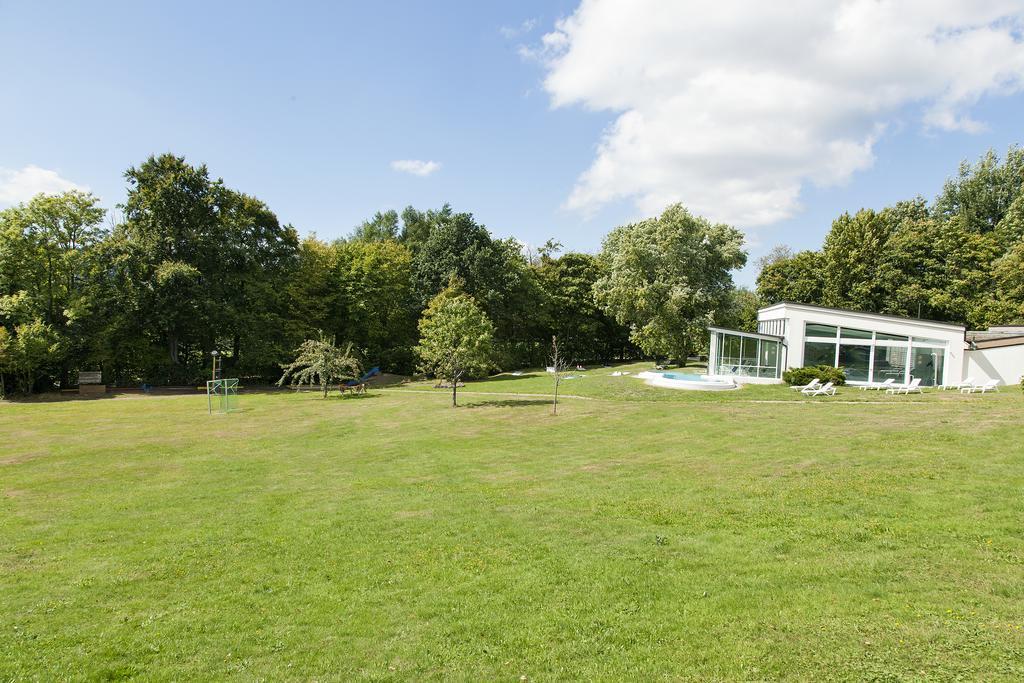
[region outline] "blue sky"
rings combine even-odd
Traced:
[[[91,189],[109,208],[124,199],[123,171],[154,153],[171,152],[202,163],[231,186],[264,199],[283,221],[326,238],[340,237],[377,210],[412,205],[427,209],[449,201],[456,209],[471,211],[495,233],[538,244],[553,236],[573,249],[597,250],[603,235],[617,224],[648,213],[632,196],[598,200],[582,209],[565,207],[581,176],[600,155],[599,145],[624,109],[644,109],[643,92],[621,107],[608,107],[594,91],[568,97],[544,79],[558,73],[573,84],[590,82],[563,57],[585,47],[587,31],[598,31],[575,2],[213,3],[41,3],[0,1],[0,62],[6,65],[0,104],[0,168],[10,175],[28,166],[54,171],[61,179]],[[817,247],[836,214],[864,206],[878,207],[919,194],[932,198],[962,159],[1020,142],[1024,98],[1014,86],[981,93],[968,104],[975,130],[921,125],[921,98],[897,102],[884,111],[884,129],[871,129],[871,158],[827,188],[817,187],[812,170],[799,171],[800,195],[781,218],[742,227],[752,236],[752,257],[780,241],[799,248]],[[441,169],[424,177],[395,171],[393,160],[435,160]],[[714,195],[694,180],[694,162],[687,161],[690,175],[680,175],[679,194]],[[541,50],[541,36],[551,34],[569,37],[556,54]],[[729,178],[753,170],[732,152],[736,167],[718,171]],[[556,32],[556,21],[576,13],[577,22]],[[625,166],[610,182],[642,175]],[[749,267],[736,279],[749,285],[755,274]],[[574,101],[555,107],[557,97]]]

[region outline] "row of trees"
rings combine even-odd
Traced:
[[[351,344],[364,361],[397,372],[412,372],[424,358],[415,348],[427,331],[421,323],[447,299],[461,297],[478,307],[492,328],[490,367],[513,367],[543,363],[551,336],[558,335],[565,356],[584,361],[684,352],[698,342],[699,322],[709,320],[732,286],[728,271],[742,261],[739,232],[696,219],[677,206],[658,219],[619,228],[608,237],[604,254],[561,253],[554,241],[530,254],[514,239],[496,239],[473,216],[450,208],[380,212],[345,239],[327,242],[312,236],[302,239],[261,201],[210,177],[208,169],[167,153],[126,171],[127,199],[109,216],[93,195],[77,192],[38,198],[0,212],[0,383],[23,392],[70,384],[79,370],[100,368],[108,383],[190,383],[204,378],[214,349],[221,352],[226,372],[245,378],[274,379],[300,342],[325,336]],[[665,276],[691,278],[693,287],[672,288],[659,280]],[[707,291],[697,281],[713,271],[713,283]],[[728,256],[710,256],[724,239]],[[646,278],[659,281],[646,289],[638,284]],[[685,332],[676,322],[679,315],[689,322]]]
[[[68,384],[79,370],[102,368],[107,383],[191,383],[204,379],[214,349],[222,353],[225,371],[250,380],[274,380],[304,340],[333,339],[365,363],[403,374],[419,368],[442,373],[436,341],[473,322],[473,337],[487,348],[486,361],[464,364],[463,374],[543,364],[556,336],[561,357],[578,362],[640,357],[682,358],[705,347],[707,324],[754,329],[757,307],[783,299],[962,322],[975,327],[1024,319],[1024,153],[1014,147],[1003,161],[991,153],[974,165],[964,165],[931,205],[921,198],[836,219],[821,251],[777,249],[763,261],[756,292],[734,287],[731,272],[745,264],[742,233],[672,206],[657,217],[616,228],[605,237],[600,254],[564,253],[553,240],[531,252],[515,239],[497,239],[471,215],[446,205],[437,210],[383,211],[358,226],[348,238],[327,242],[313,235],[303,239],[261,202],[173,155],[154,156],[126,172],[127,199],[109,216],[92,195],[76,192],[42,197],[0,212],[0,391],[12,386],[24,392]]]
[[[835,220],[820,250],[795,252],[779,246],[764,260],[757,282],[757,296],[764,305],[784,300],[962,323],[973,329],[1024,321],[1024,150],[1013,146],[1003,160],[991,151],[974,164],[962,164],[957,175],[947,182],[939,196],[930,204],[920,197],[879,210],[863,209],[853,214],[845,213]]]

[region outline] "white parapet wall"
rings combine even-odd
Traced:
[[[964,378],[969,377],[978,383],[990,380],[999,380],[1002,385],[1012,385],[1019,384],[1024,373],[1024,344],[1017,344],[990,348],[979,348],[965,351],[965,361]]]

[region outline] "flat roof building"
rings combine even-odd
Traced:
[[[967,342],[965,326],[949,323],[786,302],[759,309],[757,334],[714,327],[710,328],[709,375],[734,378],[740,382],[780,382],[784,369],[825,364],[843,368],[850,384],[876,384],[891,379],[899,385],[917,378],[923,386],[954,384],[969,378],[979,382],[989,379],[998,379],[1005,384],[1017,383],[1024,372],[1024,337],[1000,331],[997,338]]]

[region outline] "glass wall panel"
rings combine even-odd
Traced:
[[[741,349],[741,338],[736,335],[721,333],[721,340],[719,348],[720,352],[718,360],[718,366],[713,370],[717,374],[738,374],[740,361]]]
[[[914,345],[920,344],[925,346],[938,347],[946,347],[946,341],[932,339],[913,337],[912,340]]]
[[[738,365],[740,356],[740,338],[734,335],[723,334],[723,351],[721,361],[723,365]]]
[[[845,327],[840,328],[840,337],[854,339],[872,339],[873,334],[871,331],[854,329]]]
[[[742,337],[741,374],[757,376],[756,368],[758,364],[758,340],[755,338]]]
[[[804,348],[804,357],[803,366],[824,365],[835,366],[836,358],[836,348],[837,344],[834,342],[824,342],[806,341]]]
[[[945,349],[937,347],[919,347],[915,345],[912,350],[911,378],[921,378],[921,386],[937,386],[943,383],[943,368]]]
[[[716,366],[710,370],[715,374],[773,378],[780,378],[779,362],[781,350],[779,341],[765,340],[726,333],[717,333],[716,339],[717,347]]]
[[[904,342],[909,341],[907,336],[888,334],[879,332],[875,334],[877,340],[903,341]]]
[[[761,340],[761,347],[759,363],[760,367],[758,375],[761,377],[778,378],[778,364],[779,356],[778,351],[779,343],[775,341]]]
[[[838,328],[834,326],[811,323],[806,323],[805,336],[812,337],[829,337],[833,338],[837,336]]]
[[[839,344],[839,359],[838,366],[844,369],[847,380],[852,381],[869,381],[869,374],[871,351],[871,345],[861,345]]]
[[[871,381],[879,383],[891,378],[901,385],[905,380],[907,350],[905,346],[880,346],[874,346],[874,366]]]

